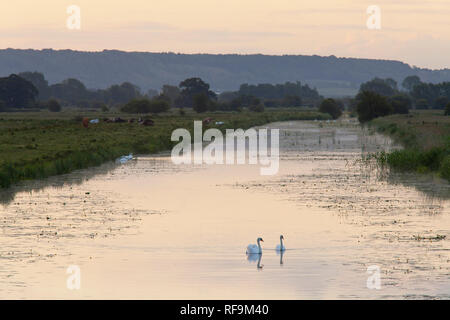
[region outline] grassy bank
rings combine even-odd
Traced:
[[[329,119],[328,115],[312,111],[286,109],[282,110],[268,110],[262,113],[247,112],[237,113],[209,113],[200,115],[188,112],[184,115],[173,113],[150,117],[155,121],[154,126],[143,126],[136,123],[106,123],[102,121],[98,124],[91,124],[87,129],[82,126],[80,116],[88,117],[89,119],[115,117],[126,119],[137,118],[139,115],[130,115],[106,113],[67,111],[58,113],[42,112],[30,113],[0,113],[0,188],[7,188],[12,184],[22,180],[43,178],[66,173],[79,169],[95,166],[129,153],[145,154],[168,150],[174,145],[170,140],[171,132],[177,128],[185,128],[193,131],[193,121],[210,117],[214,120],[203,128],[217,127],[221,129],[230,128],[241,128],[246,129],[250,127],[277,121],[322,119]],[[224,125],[214,126],[215,121],[223,121]]]
[[[414,171],[420,173],[426,173],[433,172],[450,181],[450,116],[444,116],[442,110],[434,111],[415,111],[408,115],[394,115],[375,119],[371,121],[370,125],[376,128],[378,132],[389,135],[397,142],[403,145],[404,149],[391,152],[392,153],[381,153],[377,155],[378,161],[381,165],[388,165],[393,169],[405,171]]]

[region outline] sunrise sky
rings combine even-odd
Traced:
[[[450,68],[450,0],[302,0],[130,0],[124,1],[102,0],[17,0],[0,2],[0,48],[49,48],[100,51],[104,49],[116,49],[128,51],[176,52],[187,53],[218,53],[311,54],[400,60],[419,67],[440,68]],[[81,9],[81,30],[69,30],[66,26],[67,17],[66,8],[70,5],[78,5]],[[378,5],[381,10],[381,30],[369,30],[365,24],[369,16],[365,11],[369,5]]]

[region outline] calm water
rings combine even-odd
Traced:
[[[369,135],[351,123],[286,122],[272,124],[268,127],[280,128],[281,158],[279,175],[260,177],[258,165],[222,166],[174,166],[166,156],[144,156],[123,165],[110,164],[42,181],[28,182],[0,194],[0,298],[21,298],[218,299],[253,299],[432,298],[450,299],[450,188],[431,178],[411,175],[392,176],[379,171],[369,164],[360,161],[362,153],[393,148],[387,138]],[[81,290],[69,290],[66,286],[68,265],[79,265],[81,272]],[[367,289],[367,266],[378,265],[381,271],[381,290]],[[256,242],[258,235],[264,239],[262,259],[247,258],[245,251],[247,244]],[[280,234],[284,234],[287,251],[281,256],[274,251]]]

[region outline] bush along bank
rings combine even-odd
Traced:
[[[376,154],[378,164],[382,166],[388,166],[394,170],[415,172],[420,173],[435,173],[450,182],[450,135],[443,134],[442,136],[436,136],[435,139],[439,141],[431,146],[426,146],[426,141],[429,137],[424,137],[424,132],[418,128],[418,129],[411,125],[402,126],[397,123],[391,122],[387,119],[380,118],[371,122],[371,125],[375,126],[378,132],[391,136],[394,140],[402,145],[404,149],[387,152],[381,152]]]

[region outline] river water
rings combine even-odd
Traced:
[[[109,163],[102,166],[40,181],[26,182],[0,194],[0,298],[125,299],[413,299],[450,299],[450,190],[448,185],[431,177],[389,174],[360,159],[364,153],[395,148],[389,139],[363,131],[356,123],[347,120],[337,123],[315,122],[286,122],[269,124],[268,128],[280,128],[280,170],[276,176],[260,176],[259,165],[174,165],[167,155],[143,156],[121,165]],[[74,265],[80,269],[80,289],[69,290],[67,268]],[[245,250],[249,243],[255,243],[258,236],[263,238],[263,254],[259,257],[246,257]],[[280,235],[284,235],[287,249],[282,256],[274,250]],[[379,270],[380,287],[374,289],[370,280],[378,273],[368,272],[369,267]]]

